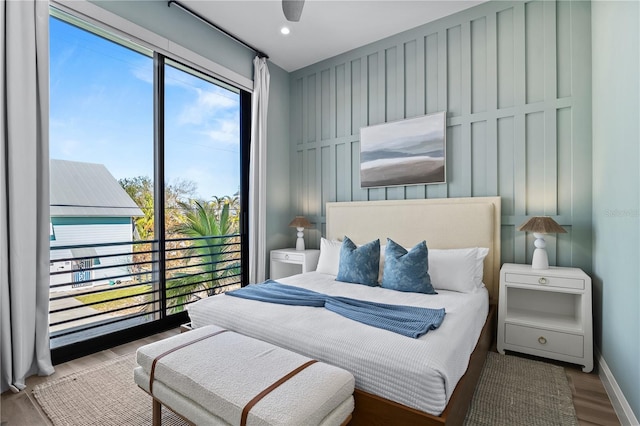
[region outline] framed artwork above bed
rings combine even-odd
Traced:
[[[434,114],[361,128],[360,137],[360,165],[361,187],[365,188],[372,187],[423,184],[437,184],[446,182],[446,112],[439,112]]]

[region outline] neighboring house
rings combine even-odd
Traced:
[[[107,244],[133,241],[134,225],[133,218],[144,214],[103,164],[98,164],[51,159],[50,164],[50,215],[51,219],[50,234],[50,272],[69,272],[50,276],[50,285],[70,284],[50,289],[54,291],[61,291],[79,287],[123,281],[130,279],[127,275],[129,271],[126,266],[115,266],[108,269],[108,265],[120,265],[131,262],[132,244],[112,245]]]

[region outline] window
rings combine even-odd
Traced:
[[[66,347],[81,353],[83,342],[94,347],[97,336],[121,336],[128,339],[137,330],[145,333],[152,327],[186,320],[185,304],[242,285],[245,237],[241,228],[248,169],[248,94],[180,62],[53,9],[50,24],[50,143],[51,197],[50,330],[54,361],[68,358]]]

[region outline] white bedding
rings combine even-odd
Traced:
[[[437,295],[406,293],[375,287],[337,282],[335,276],[314,272],[278,279],[283,284],[294,285],[327,294],[385,303],[446,309],[446,316],[439,329],[430,331],[419,339],[414,339],[353,321],[321,308],[279,305],[221,295],[205,298],[187,307],[194,328],[214,324],[346,369],[356,377],[356,388],[437,416],[443,411],[457,383],[466,370],[470,355],[475,346],[488,313],[488,293],[484,287],[472,293],[461,293],[439,290]]]

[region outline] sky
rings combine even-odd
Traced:
[[[104,164],[116,179],[144,176],[153,177],[153,58],[111,42],[52,17],[50,24],[50,158]],[[232,195],[239,191],[240,182],[239,94],[166,64],[165,69],[165,181],[170,184],[182,180],[193,181],[197,186],[197,197],[210,200],[213,196]]]

